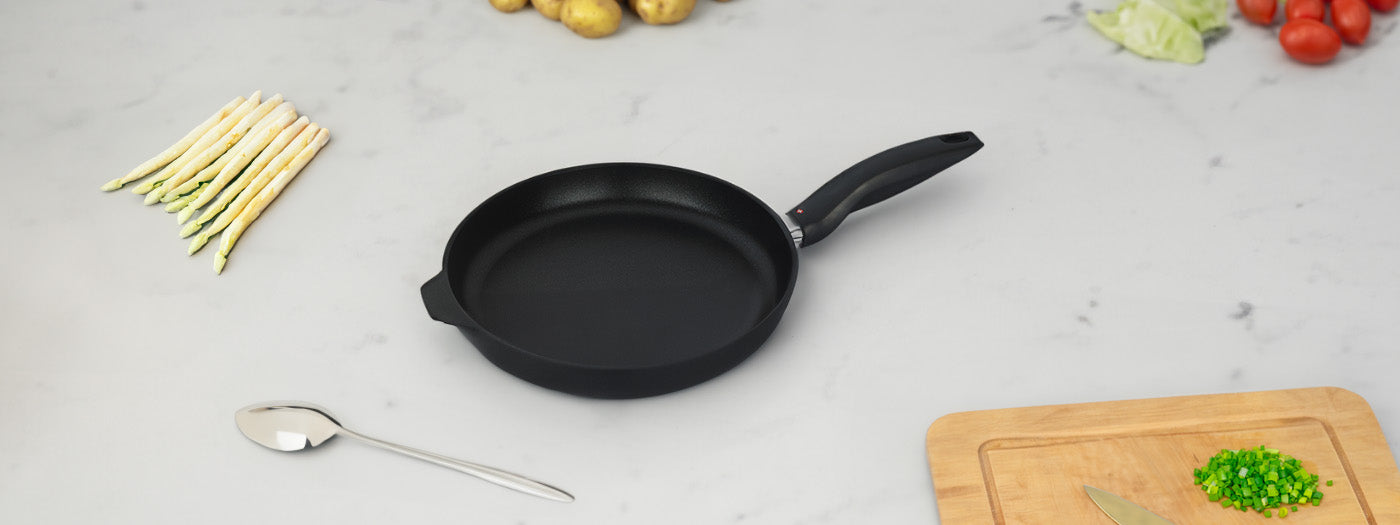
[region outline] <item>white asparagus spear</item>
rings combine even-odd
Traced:
[[[203,189],[203,185],[199,185],[196,189],[197,190],[172,201],[165,207],[165,211],[170,212],[178,211],[186,206],[191,201],[198,197],[199,191]]]
[[[231,171],[226,167],[205,188],[199,196],[179,212],[178,221],[182,224],[190,218],[197,209],[214,200],[216,194],[227,186],[229,187],[214,205],[205,211],[198,219],[181,230],[180,235],[183,239],[198,231],[199,227],[211,220],[249,184],[256,175],[274,159],[310,122],[308,116],[303,116],[280,131],[277,136],[259,152],[254,160],[247,166],[241,177],[236,169]]]
[[[179,193],[167,189],[171,187],[169,179],[156,186],[152,193],[157,190],[168,191],[159,198],[161,202],[169,203],[180,202],[187,203],[198,195],[194,195],[189,199],[182,198],[189,196],[192,191],[196,191],[204,185],[198,184],[190,186],[182,184],[180,188],[176,188]],[[220,168],[225,164],[235,155],[231,152],[227,152],[210,165],[218,164]],[[184,207],[182,205],[172,210],[172,206],[167,205],[166,212],[177,211]],[[210,169],[206,166],[205,170],[201,170],[200,175]]]
[[[208,187],[207,181],[194,183],[192,187],[188,181],[179,188],[176,188],[184,193],[170,192],[161,197],[161,202],[167,203],[164,209],[168,213],[173,213],[181,211],[200,196]],[[231,149],[214,162],[221,167],[229,162],[230,158],[234,157],[234,153]],[[204,174],[209,168],[200,171],[200,175]]]
[[[246,115],[207,148],[185,165],[161,186],[148,193],[144,203],[148,205],[153,204],[166,194],[194,176],[198,171],[208,166],[231,148],[246,135],[255,124],[283,103],[281,94],[277,94],[267,100]]]
[[[231,249],[241,235],[252,222],[256,220],[267,207],[311,160],[329,139],[329,131],[323,127],[316,134],[313,140],[295,156],[291,163],[281,170],[274,179],[265,186],[247,205],[230,224],[221,237],[220,248],[215,257],[215,272],[221,273]]]
[[[102,191],[113,191],[119,189],[125,184],[142,178],[174,160],[186,151],[206,132],[215,126],[230,114],[244,101],[244,97],[239,96],[228,103],[181,139],[164,151],[139,165],[124,176],[110,181],[102,186]]]
[[[249,182],[228,205],[213,223],[198,234],[191,242],[188,253],[192,255],[205,245],[212,236],[219,233],[233,221],[244,208],[274,177],[278,173],[289,164],[296,155],[308,145],[321,128],[317,124],[311,123],[304,128],[295,139]]]
[[[261,148],[278,132],[297,117],[294,106],[289,102],[283,102],[260,120],[236,143],[205,168],[161,197],[161,202],[169,202],[189,193],[202,184],[212,179],[225,168],[237,163],[243,150],[253,144],[262,141]],[[235,168],[241,170],[252,155],[250,154]],[[167,181],[164,186],[170,186],[173,182]],[[265,133],[267,140],[262,140]]]
[[[131,191],[138,194],[147,194],[164,181],[168,179],[201,152],[205,150],[259,104],[262,91],[256,91],[250,98],[242,102],[237,108],[214,127],[208,130],[187,150],[173,161],[150,176]]]

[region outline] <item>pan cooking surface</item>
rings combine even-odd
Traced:
[[[581,203],[532,216],[521,222],[501,229],[474,253],[458,291],[470,315],[492,334],[530,353],[586,366],[609,367],[638,367],[668,364],[702,355],[725,345],[752,329],[783,297],[787,268],[778,268],[762,247],[773,238],[757,240],[739,224],[671,203],[615,200]]]

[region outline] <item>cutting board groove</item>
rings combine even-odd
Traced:
[[[1275,447],[1303,461],[1306,468],[1336,485],[1322,488],[1326,495],[1322,506],[1302,508],[1285,519],[1304,524],[1400,524],[1400,473],[1368,404],[1358,395],[1335,387],[1021,408],[950,414],[931,425],[926,444],[941,521],[946,525],[973,524],[1112,523],[1081,491],[1085,483],[1119,494],[1181,525],[1200,523],[1259,523],[1261,515],[1219,508],[1193,484],[1192,472],[1222,448]]]

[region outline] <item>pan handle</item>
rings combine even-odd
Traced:
[[[456,298],[445,269],[423,284],[420,290],[427,312],[431,318],[445,323],[463,327],[472,328],[476,325],[468,316]]]
[[[827,236],[851,213],[884,200],[912,187],[975,153],[984,145],[973,132],[965,131],[926,138],[889,149],[853,165],[822,186],[787,214],[801,229],[801,247],[814,244]]]

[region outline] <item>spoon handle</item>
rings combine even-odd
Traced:
[[[337,434],[352,438],[376,447],[396,452],[470,475],[494,484],[528,494],[560,502],[572,502],[575,498],[564,491],[549,485],[512,473],[486,466],[452,458],[384,441],[341,428],[337,430]]]

